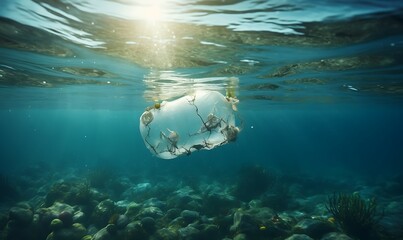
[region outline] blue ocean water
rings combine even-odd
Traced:
[[[235,184],[240,167],[257,165],[281,175],[296,175],[302,178],[329,177],[335,181],[348,182],[352,179],[363,179],[384,182],[395,176],[401,175],[403,168],[403,63],[403,1],[346,1],[338,0],[316,1],[237,1],[193,1],[59,0],[1,0],[0,18],[0,172],[2,176],[20,176],[34,170],[36,176],[67,173],[69,169],[80,172],[89,172],[95,169],[110,169],[122,176],[133,174],[158,179],[162,176],[180,179],[198,179],[206,175],[211,181],[224,179]],[[147,149],[139,131],[140,117],[146,108],[157,102],[176,99],[193,90],[214,90],[225,94],[232,78],[240,79],[235,88],[242,128],[236,141],[208,151],[203,150],[171,160],[158,159]]]

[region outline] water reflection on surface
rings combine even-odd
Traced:
[[[313,96],[333,99],[357,89],[354,94],[385,94],[400,95],[403,88],[401,83],[403,47],[401,12],[402,3],[396,2],[388,4],[377,1],[373,4],[336,1],[259,1],[146,1],[70,0],[60,1],[4,0],[0,13],[0,85],[7,86],[62,87],[66,85],[90,85],[121,88],[130,87],[142,93],[147,101],[155,101],[184,94],[192,88],[201,88],[224,91],[228,79],[234,77],[239,78],[240,98],[249,99],[282,100],[309,99]]]

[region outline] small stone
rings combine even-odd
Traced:
[[[135,202],[132,202],[128,204],[127,209],[125,213],[125,215],[129,217],[130,218],[134,218],[139,212],[141,208],[141,205]]]
[[[234,222],[230,229],[230,231],[235,232],[243,232],[241,233],[256,235],[259,230],[257,226],[260,224],[258,220],[255,216],[250,214],[246,214],[240,211],[238,211],[234,213]]]
[[[320,239],[322,240],[353,240],[353,239],[346,235],[342,233],[334,232],[330,232],[332,233],[329,233],[325,235]]]
[[[119,215],[116,222],[116,227],[119,229],[124,229],[127,225],[129,223],[129,219],[128,218],[126,215]]]
[[[149,199],[144,201],[143,203],[143,207],[151,207],[149,206],[157,207],[161,209],[165,209],[166,208],[166,204],[165,202],[160,200],[156,198],[151,198]]]
[[[218,226],[216,225],[208,224],[204,224],[204,229],[203,227],[201,239],[219,239],[220,230]]]
[[[157,238],[157,239],[166,240],[174,240],[178,239],[178,234],[171,229],[167,228],[161,228],[163,229],[159,229],[156,234]]]
[[[16,224],[20,226],[26,226],[30,224],[32,222],[33,218],[33,212],[29,209],[18,207],[12,207],[9,212],[9,220],[11,220],[15,221]]]
[[[156,229],[155,224],[155,220],[151,217],[146,217],[142,219],[141,220],[141,224],[143,228],[147,233],[152,234]]]
[[[113,214],[114,214],[116,206],[115,205],[113,201],[109,199],[106,199],[99,203],[95,208],[92,215],[94,223],[99,227],[102,227],[108,224],[108,222]]]
[[[178,231],[180,238],[183,239],[189,240],[198,239],[198,236],[200,232],[199,230],[189,225],[187,227],[181,228]]]
[[[100,230],[93,224],[92,224],[88,226],[87,230],[87,234],[90,235],[94,235]]]
[[[293,231],[296,233],[305,234],[311,237],[316,239],[320,238],[327,233],[331,232],[335,230],[335,227],[328,222],[319,220],[317,219],[303,219],[295,225]]]
[[[123,239],[147,239],[147,235],[140,221],[132,221],[134,222],[130,222],[126,227],[124,231],[125,238]]]
[[[65,227],[52,232],[53,233],[49,234],[47,240],[81,240],[87,233],[86,228],[82,225],[78,223],[76,223],[69,227]]]
[[[226,191],[222,189],[218,189],[211,192],[203,199],[204,204],[204,210],[207,215],[214,215],[218,213],[223,214],[224,214],[230,211],[231,209],[236,208],[240,206],[240,204],[238,200],[232,196],[224,192]]]
[[[51,206],[47,208],[47,209],[54,214],[58,215],[64,211],[72,213],[74,212],[74,207],[71,206],[65,203],[56,202]]]
[[[49,234],[48,235],[46,238],[46,240],[54,240],[54,232],[52,232]]]
[[[20,202],[16,204],[16,207],[19,207],[25,209],[31,209],[32,208],[29,203],[25,202]]]
[[[234,238],[234,240],[246,240],[247,239],[246,235],[241,233],[242,234],[237,234]]]
[[[293,234],[293,235],[285,239],[286,240],[312,240],[314,239],[308,236],[309,235],[301,234]]]
[[[71,239],[80,239],[86,235],[87,234],[87,230],[86,229],[82,224],[78,223],[74,223],[71,227],[71,228],[73,231],[73,237],[75,237]]]
[[[181,216],[186,223],[191,223],[199,219],[199,213],[195,211],[188,210],[184,210],[181,212]]]
[[[115,235],[117,232],[117,228],[115,224],[109,224],[105,227],[106,229],[111,235]]]
[[[83,223],[85,219],[85,215],[84,212],[80,211],[78,211],[74,213],[73,218],[73,222],[78,223]]]
[[[111,240],[115,238],[107,231],[106,227],[100,230],[93,236],[92,240]]]
[[[178,217],[180,214],[181,213],[180,209],[176,208],[171,208],[173,209],[169,209],[166,213],[165,217],[169,219],[173,219]]]
[[[68,227],[72,225],[73,223],[73,214],[71,212],[67,211],[63,211],[59,214],[58,218],[63,222],[64,226]]]
[[[92,236],[90,235],[85,235],[85,236],[80,239],[82,240],[92,240]]]
[[[159,218],[163,216],[163,212],[157,207],[152,207],[152,206],[150,207],[142,208],[140,211],[139,215],[142,217],[146,217]]]
[[[56,218],[57,219],[53,219],[50,224],[50,227],[52,231],[56,231],[64,227],[62,226],[64,225],[62,221],[61,220]]]

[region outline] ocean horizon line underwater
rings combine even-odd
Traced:
[[[256,240],[403,240],[403,152],[401,137],[403,133],[403,1],[285,0],[258,1],[252,0],[0,0],[0,240]]]

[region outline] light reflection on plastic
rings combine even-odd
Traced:
[[[140,117],[140,131],[145,144],[152,154],[160,158],[169,159],[184,155],[188,155],[197,150],[209,150],[214,148],[236,140],[241,128],[236,126],[236,117],[235,113],[238,100],[231,97],[226,97],[220,93],[215,91],[198,90],[193,93],[170,102],[166,101],[156,104],[152,107],[148,108]]]

